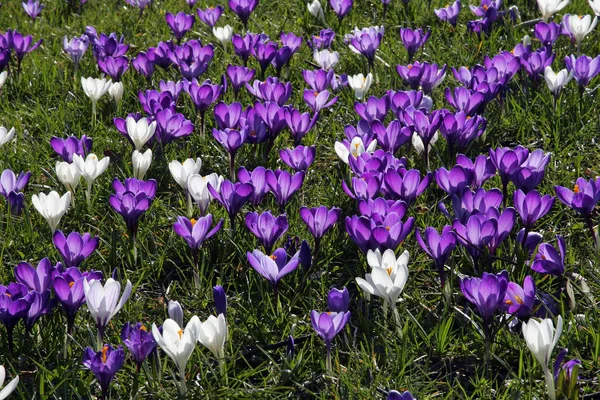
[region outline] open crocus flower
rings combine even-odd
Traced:
[[[277,303],[278,289],[278,283],[284,276],[292,272],[298,267],[300,260],[299,256],[301,252],[298,252],[292,256],[289,260],[286,252],[284,248],[279,248],[274,251],[272,255],[267,255],[258,250],[254,250],[251,252],[247,252],[247,257],[250,264],[258,273],[270,282],[273,287],[275,296],[275,300]]]
[[[173,227],[174,231],[185,240],[192,249],[197,249],[208,239],[218,232],[221,228],[224,220],[222,219],[212,228],[212,221],[213,219],[211,214],[207,214],[206,216],[190,220],[184,217],[179,216]]]
[[[548,22],[552,16],[552,15],[561,10],[569,4],[570,0],[537,0],[538,6],[540,11],[542,15],[542,19],[546,22]]]
[[[504,303],[508,313],[520,317],[529,317],[533,315],[534,308],[536,300],[536,288],[534,280],[530,276],[526,276],[522,287],[516,283],[512,282],[509,282],[507,288],[504,298]]]
[[[583,178],[578,178],[573,190],[560,186],[555,186],[555,191],[558,199],[565,205],[581,214],[584,218],[588,218],[600,200],[600,178],[587,181]]]
[[[553,196],[549,195],[542,196],[540,193],[534,190],[526,194],[519,189],[513,193],[513,200],[515,207],[521,218],[525,227],[527,228],[531,228],[535,222],[547,214],[553,206],[555,199]]]
[[[57,299],[65,312],[67,319],[67,332],[72,335],[76,314],[85,301],[85,297],[83,280],[90,282],[94,280],[100,281],[103,277],[102,272],[95,271],[81,272],[77,267],[71,267],[66,269],[63,273],[56,275],[53,279],[53,289]]]
[[[123,348],[120,344],[117,348],[112,348],[109,344],[105,344],[99,352],[95,352],[92,348],[87,347],[84,353],[83,360],[83,365],[92,371],[101,387],[102,394],[102,398],[106,398],[109,390],[110,384],[116,374],[123,364],[125,359],[125,353]]]
[[[62,265],[60,262],[54,267],[48,258],[43,258],[38,264],[37,268],[35,268],[26,262],[19,263],[14,269],[14,273],[16,281],[26,286],[31,291],[43,292],[52,288],[52,279],[62,271]]]
[[[557,344],[562,332],[563,324],[562,316],[558,315],[556,330],[554,326],[552,319],[548,318],[539,321],[535,319],[531,319],[527,322],[522,322],[522,329],[524,338],[529,348],[542,367],[545,375],[548,395],[551,400],[555,400],[556,396],[554,381],[554,377],[548,366],[550,359],[552,353]]]
[[[156,181],[152,179],[145,181],[139,180],[135,178],[127,178],[124,183],[115,178],[113,181],[113,187],[116,193],[109,197],[109,203],[114,210],[122,216],[135,244],[138,227],[138,222],[141,217],[149,208],[156,193],[157,185]]]
[[[220,18],[223,12],[224,7],[222,5],[218,5],[215,7],[209,7],[205,10],[197,9],[197,15],[200,20],[211,28],[214,27]]]
[[[396,258],[394,251],[390,249],[386,250],[383,254],[378,249],[375,251],[369,250],[367,254],[367,261],[371,269],[371,273],[366,274],[365,279],[357,277],[356,282],[362,290],[374,296],[381,297],[384,301],[384,312],[387,312],[388,306],[391,306],[395,313],[396,303],[407,281],[409,272],[407,265],[409,257],[408,251],[404,251],[400,257]]]
[[[77,232],[71,232],[67,237],[62,231],[58,230],[53,234],[53,243],[64,261],[65,267],[77,267],[97,249],[99,242],[99,236],[92,237],[89,233],[81,234]]]
[[[61,197],[56,191],[52,191],[47,195],[43,193],[35,194],[32,197],[32,202],[37,211],[46,219],[53,233],[56,229],[62,217],[67,211],[71,202],[71,192],[67,192]]]
[[[171,161],[169,164],[169,169],[172,175],[175,180],[184,190],[188,191],[188,185],[187,187],[188,180],[191,175],[196,174],[200,171],[202,164],[201,160],[198,156],[195,160],[191,158],[187,159],[182,163],[176,160]]]
[[[181,381],[179,388],[181,395],[185,394],[187,390],[185,383],[185,371],[186,365],[195,348],[196,344],[198,340],[201,322],[197,316],[193,316],[189,321],[184,329],[174,320],[170,318],[164,321],[161,332],[153,322],[152,329],[152,333],[156,342],[162,349],[173,361],[177,366]]]
[[[592,18],[590,15],[579,16],[567,14],[563,18],[562,22],[563,28],[563,33],[569,36],[576,46],[579,48],[581,43],[586,36],[594,29],[598,21],[597,17]]]
[[[331,345],[335,337],[346,325],[350,319],[351,313],[349,312],[319,312],[313,309],[311,312],[310,318],[312,326],[315,331],[324,341],[326,345],[326,366],[328,370],[331,370]]]
[[[95,181],[108,167],[110,161],[110,157],[105,157],[101,160],[94,154],[90,152],[85,159],[77,154],[73,154],[73,162],[82,176],[85,180],[87,185],[86,190],[86,199],[89,205],[91,199],[91,194],[92,186]]]
[[[98,329],[98,333],[99,343],[101,343],[105,328],[108,323],[120,310],[129,298],[132,291],[132,286],[131,281],[127,280],[126,286],[121,297],[119,298],[121,291],[121,284],[112,278],[108,278],[103,286],[99,280],[88,281],[84,279],[83,284],[84,292],[88,308],[95,322]]]
[[[565,269],[565,263],[566,249],[564,237],[557,235],[557,242],[558,252],[555,247],[548,243],[544,243],[540,244],[531,267],[535,271],[542,274],[548,274],[556,276],[563,276]]]
[[[7,398],[15,389],[19,382],[19,377],[18,375],[10,381],[0,392],[0,400],[3,400]],[[6,372],[5,367],[0,365],[0,387],[2,387],[4,383],[6,376]]]
[[[574,54],[569,56],[565,57],[565,63],[569,72],[573,72],[573,75],[579,86],[583,88],[589,85],[591,80],[600,73],[600,55],[593,58],[583,55],[576,58]]]
[[[361,154],[365,153],[370,153],[374,152],[377,145],[377,140],[373,140],[369,142],[368,146],[365,147],[365,143],[361,137],[355,136],[349,144],[347,140],[345,140],[342,142],[336,141],[334,147],[337,155],[344,163],[349,164],[349,158],[351,154],[354,159],[358,158]]]
[[[224,314],[220,314],[216,317],[212,315],[205,321],[200,323],[198,331],[198,341],[210,350],[218,361],[220,366],[220,371],[222,375],[225,373],[225,345],[228,335],[228,330]]]
[[[348,85],[354,90],[356,98],[359,100],[363,100],[371,85],[373,77],[370,72],[366,77],[361,73],[353,76],[348,76]]]
[[[15,131],[14,127],[9,130],[2,126],[0,126],[0,147],[11,141],[14,137]],[[0,83],[0,89],[1,89],[2,85]],[[1,80],[0,78],[0,82],[2,84]]]
[[[194,25],[195,19],[193,15],[190,15],[183,12],[179,12],[176,16],[171,13],[166,13],[165,18],[167,24],[171,30],[177,41],[179,43],[183,37],[192,27]]]
[[[459,0],[456,0],[454,3],[443,8],[439,9],[434,9],[436,16],[442,21],[446,21],[455,27],[457,23],[458,16],[460,11],[461,4]]]

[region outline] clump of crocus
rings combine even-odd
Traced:
[[[111,382],[124,363],[125,357],[125,353],[121,345],[114,349],[110,344],[105,344],[100,351],[96,352],[92,348],[87,347],[84,353],[83,360],[83,365],[92,371],[101,387],[101,395],[100,399],[103,400],[107,398],[109,391]]]

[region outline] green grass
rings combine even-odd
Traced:
[[[119,32],[131,46],[129,57],[171,37],[163,14],[187,9],[182,0],[156,1],[139,20],[137,11],[121,0],[89,1],[79,14],[71,13],[61,0],[47,0],[41,18],[32,24],[17,1],[3,3],[0,12],[0,26],[45,39],[41,47],[24,58],[22,75],[11,75],[0,94],[0,125],[17,129],[16,141],[1,148],[0,168],[34,173],[26,189],[27,209],[21,218],[0,212],[0,283],[13,281],[12,268],[23,260],[35,264],[44,257],[59,261],[48,226],[31,205],[32,194],[64,189],[55,176],[50,137],[87,134],[94,139],[94,153],[111,157],[111,165],[94,185],[93,207],[86,209],[83,188],[78,188],[74,205],[60,223],[62,231],[90,232],[102,238],[99,249],[82,267],[103,271],[107,276],[115,269],[134,284],[134,294],[107,329],[107,343],[120,344],[120,330],[124,322],[163,323],[168,299],[177,300],[184,306],[186,321],[194,314],[205,320],[213,311],[211,286],[222,283],[228,296],[227,382],[219,376],[217,362],[200,344],[187,365],[190,398],[382,398],[389,389],[408,389],[420,399],[459,398],[535,399],[546,396],[542,373],[519,332],[502,329],[494,339],[490,369],[483,365],[483,339],[475,327],[482,322],[460,292],[457,275],[452,277],[452,305],[445,308],[434,267],[411,236],[398,250],[411,252],[409,281],[398,305],[402,322],[402,338],[397,335],[391,315],[383,315],[380,299],[366,300],[354,279],[367,271],[366,260],[344,231],[343,216],[355,214],[355,205],[342,191],[340,181],[349,174],[335,154],[333,144],[342,138],[344,125],[358,122],[353,110],[354,95],[349,89],[340,92],[338,104],[323,113],[317,125],[304,141],[317,146],[317,160],[309,170],[302,190],[287,207],[291,234],[312,241],[297,212],[300,206],[334,205],[342,208],[342,219],[323,240],[319,260],[308,277],[299,269],[281,281],[279,304],[274,304],[271,288],[248,264],[245,253],[259,246],[238,217],[238,229],[232,237],[226,228],[208,242],[201,254],[201,291],[194,290],[189,248],[171,229],[177,215],[185,215],[185,196],[168,171],[169,160],[202,157],[202,174],[213,172],[228,176],[227,155],[208,134],[203,140],[198,133],[168,146],[163,157],[155,158],[146,177],[158,180],[159,190],[152,206],[140,223],[137,264],[132,262],[125,224],[108,204],[112,179],[131,176],[130,146],[114,127],[112,118],[141,110],[136,93],[151,86],[131,68],[124,76],[125,95],[119,112],[107,96],[98,103],[98,124],[92,128],[91,103],[80,88],[79,77],[100,76],[90,51],[83,58],[75,81],[71,61],[62,50],[62,37],[81,35],[88,24],[103,32]],[[486,110],[487,134],[467,152],[471,157],[499,146],[521,145],[553,152],[540,192],[553,194],[553,185],[572,186],[576,178],[598,176],[600,155],[597,144],[600,103],[596,90],[580,98],[574,81],[561,94],[558,111],[552,110],[552,96],[543,82],[538,88],[523,85],[524,80],[514,77],[505,101],[493,101]],[[60,310],[42,318],[30,336],[20,326],[15,333],[17,351],[9,353],[4,330],[0,329],[0,363],[22,378],[13,399],[88,399],[100,393],[92,374],[80,364],[84,347],[94,344],[95,327],[85,307],[80,310],[68,354],[63,354],[65,319]],[[497,24],[491,36],[481,41],[465,29],[471,11],[463,8],[456,30],[438,21],[432,10],[443,2],[412,0],[406,10],[400,1],[393,1],[388,11],[385,37],[377,55],[390,66],[376,61],[377,80],[368,94],[382,97],[386,90],[405,88],[394,67],[407,61],[398,33],[399,26],[432,27],[431,38],[417,59],[457,66],[482,64],[484,55],[512,49],[526,33],[532,36],[531,27]],[[568,242],[567,271],[581,274],[591,288],[592,302],[575,286],[576,306],[570,310],[565,294],[560,298],[566,325],[558,347],[569,347],[569,357],[582,359],[580,392],[593,398],[599,390],[600,317],[595,299],[599,292],[598,257],[581,218],[557,201],[552,211],[536,227],[551,244],[558,233]],[[283,2],[263,0],[250,19],[249,30],[277,37],[280,31],[291,31],[306,38],[319,31],[302,0]],[[325,372],[324,343],[313,333],[308,315],[312,309],[325,310],[329,287],[350,288],[352,317],[348,326],[334,341],[332,372]],[[356,0],[353,10],[340,24],[329,10],[326,18],[337,34],[333,48],[342,55],[337,73],[366,73],[366,62],[343,44],[343,35],[353,28],[381,24],[382,8],[379,1]],[[162,380],[145,370],[140,374],[139,399],[175,398],[174,365],[161,351]],[[409,211],[419,229],[449,223],[436,208],[445,195],[433,184]],[[198,20],[186,37],[215,43],[215,58],[204,78],[218,82],[228,63],[239,63],[230,45],[225,51]],[[302,69],[313,68],[311,51],[304,45],[285,74],[295,89],[290,103],[304,111]],[[490,271],[510,270],[511,279],[520,283],[530,269],[513,263],[516,228],[500,248]],[[280,168],[277,150],[293,145],[286,131],[278,139],[268,160],[260,159],[248,145],[237,157],[237,166]],[[112,399],[130,398],[135,367],[128,359],[112,385]],[[473,269],[466,251],[458,248],[451,261],[457,273],[470,274]],[[554,70],[564,68],[563,58],[576,50],[564,36],[558,40]],[[432,153],[432,168],[452,166],[441,139]],[[582,52],[593,57],[600,51],[598,27],[583,43]],[[523,22],[540,16],[534,1],[518,0]],[[293,328],[297,343],[295,360],[286,362],[285,341]],[[449,72],[443,85],[433,95],[436,108],[444,108],[443,87],[458,85]],[[404,146],[396,156],[407,156],[411,165],[425,171],[414,149]],[[582,15],[591,12],[584,0],[575,0],[563,11]],[[230,24],[240,34],[242,25],[228,7],[218,25]],[[155,88],[161,79],[178,80],[177,73],[158,69],[152,80]],[[558,282],[532,273],[539,288],[547,290]],[[193,106],[184,93],[180,111],[193,121]],[[270,194],[257,210],[278,210]],[[227,216],[215,201],[209,211],[218,218]],[[245,92],[240,100],[245,106],[255,101]],[[485,184],[489,188],[501,183],[497,177]],[[208,112],[207,133],[215,123]],[[221,100],[233,102],[233,93],[226,93]],[[199,0],[198,8],[215,4]],[[585,323],[574,318],[584,313]]]

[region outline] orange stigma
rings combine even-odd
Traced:
[[[69,283],[69,287],[72,288],[75,283],[74,281]]]
[[[181,329],[177,331],[178,334],[180,339],[182,338],[183,330],[184,329]]]
[[[489,8],[489,6],[487,5],[483,5],[483,8],[486,12]]]
[[[513,304],[511,300],[507,300],[506,299],[505,304],[509,305],[509,306]]]
[[[146,327],[143,325],[140,327],[141,332],[142,331],[147,331]]]
[[[408,64],[407,66],[407,70],[408,68],[409,70],[413,68],[413,65],[412,64]]]
[[[393,270],[393,269],[392,267],[388,267],[386,270],[389,276],[391,276],[391,274]]]
[[[320,93],[316,91],[314,92],[313,93],[314,97],[317,97],[319,94]]]
[[[194,225],[195,227],[195,225],[197,221],[196,219],[192,218],[190,221],[193,227]]]
[[[102,349],[102,360],[103,364],[106,364],[107,360],[108,345],[105,345]]]
[[[577,194],[578,193],[580,192],[579,184],[578,186],[577,183],[574,187],[573,192]]]
[[[270,255],[269,258],[273,259],[271,260],[276,260],[277,258],[278,257],[274,255]]]
[[[390,231],[391,228],[388,226],[387,226],[384,228],[388,231]]]

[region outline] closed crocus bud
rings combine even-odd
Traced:
[[[372,74],[370,73],[365,77],[362,73],[357,75],[351,76],[348,77],[348,83],[350,87],[354,90],[356,98],[359,100],[363,100],[370,87],[372,82]]]
[[[82,87],[87,97],[91,100],[94,107],[97,102],[104,94],[108,92],[112,84],[111,80],[92,78],[93,77],[83,78],[82,76],[81,81]]]
[[[15,132],[15,131],[14,127],[9,130],[2,126],[0,126],[0,146],[2,146],[9,142],[13,139]]]
[[[599,18],[595,17],[593,18],[589,15],[580,16],[567,14],[563,18],[562,24],[563,26],[563,33],[569,36],[575,44],[579,47],[584,38],[589,34],[590,34],[597,24]]]
[[[72,163],[62,162],[56,162],[56,172],[58,180],[64,185],[67,190],[74,192],[78,185],[80,180],[81,175],[79,171],[76,166]]]
[[[341,290],[333,288],[328,292],[327,300],[329,311],[334,312],[344,312],[348,311],[349,305],[349,290],[345,287]]]
[[[557,97],[560,91],[573,77],[573,73],[569,73],[566,69],[561,70],[557,73],[554,72],[550,66],[547,66],[544,71],[544,77],[546,82],[554,97]]]
[[[132,157],[132,162],[134,173],[134,177],[141,180],[143,179],[152,162],[152,152],[149,148],[143,153],[139,152],[138,150],[134,150]]]
[[[213,286],[213,297],[217,314],[223,314],[226,318],[227,300],[226,294],[223,287],[219,285]]]
[[[224,374],[225,370],[225,350],[224,346],[228,335],[228,330],[224,314],[219,314],[218,318],[214,316],[209,316],[208,319],[200,324],[198,332],[198,341],[210,350],[219,362],[221,374]]]
[[[8,72],[6,71],[2,71],[4,72],[0,73],[0,89],[2,88],[6,81],[8,76]]]
[[[168,312],[169,318],[175,321],[179,326],[183,326],[183,311],[181,306],[179,302],[177,301],[170,300],[168,304]]]
[[[123,97],[124,88],[122,82],[114,82],[109,89],[109,93],[111,97],[115,102],[118,106],[121,102]]]
[[[137,121],[132,117],[127,117],[126,122],[127,133],[131,141],[133,142],[135,149],[139,151],[154,135],[156,128],[156,120],[149,124],[146,118],[142,118]]]
[[[231,40],[233,33],[233,28],[229,25],[227,25],[223,27],[213,27],[213,33],[216,38],[220,41],[224,48],[225,47],[231,42]]]
[[[62,217],[67,211],[71,202],[71,192],[67,192],[61,197],[56,191],[52,191],[47,195],[43,193],[32,196],[32,202],[37,211],[46,219],[53,233],[56,229]]]
[[[332,52],[326,49],[319,51],[315,49],[313,56],[314,61],[320,66],[320,68],[327,71],[333,68],[337,65],[339,61],[339,57],[340,57],[338,52]]]
[[[318,19],[322,22],[325,23],[325,19],[323,9],[321,4],[319,0],[315,0],[311,3],[308,3],[307,6],[308,10],[312,16]]]

